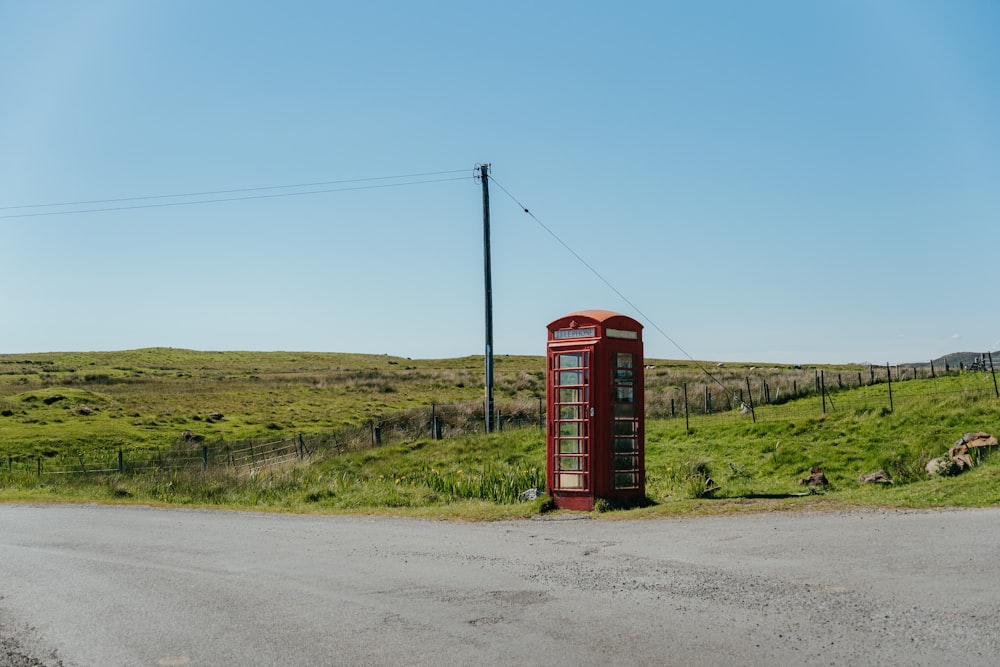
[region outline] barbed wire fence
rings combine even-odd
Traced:
[[[113,450],[79,451],[50,456],[10,456],[0,463],[0,473],[51,476],[104,474],[132,475],[163,472],[225,470],[244,474],[309,460],[319,452],[345,452],[425,438],[442,440],[486,432],[481,401],[424,406],[373,415],[364,422],[318,433],[300,433],[274,440],[247,440],[236,442],[204,442],[186,433],[172,447],[161,449],[120,448]],[[697,388],[686,384],[669,392],[646,388],[646,420],[685,419],[687,432],[736,420],[749,421],[801,419],[845,411],[889,413],[902,409],[915,398],[927,399],[927,388],[911,389],[915,379],[958,377],[960,382],[942,386],[937,398],[1000,398],[995,370],[984,354],[983,363],[971,368],[922,371],[915,367],[870,366],[866,371],[815,371],[814,378],[804,381],[760,374],[724,391],[709,384]],[[535,428],[544,432],[547,418],[544,399],[539,396],[498,404],[494,422],[497,430]]]

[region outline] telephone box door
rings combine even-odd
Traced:
[[[591,466],[590,461],[592,424],[591,389],[590,385],[592,374],[590,364],[594,354],[592,345],[557,350],[549,358],[551,378],[553,383],[550,408],[552,436],[552,461],[549,484],[549,488],[576,494],[589,493],[592,489]]]

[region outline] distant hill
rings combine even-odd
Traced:
[[[946,366],[951,369],[963,367],[966,368],[974,368],[985,362],[985,368],[989,370],[989,355],[992,355],[994,367],[1000,366],[1000,351],[994,351],[992,352],[958,352],[947,354],[933,360],[934,368],[943,370]],[[904,365],[924,368],[928,368],[931,362],[918,362]]]

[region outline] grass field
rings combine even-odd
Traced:
[[[298,432],[317,433],[413,407],[481,399],[482,358],[425,361],[370,355],[286,353],[226,353],[154,349],[128,352],[0,356],[0,457],[56,456],[76,451],[139,446],[170,448],[184,431],[226,441]],[[974,469],[954,477],[927,478],[922,466],[968,431],[1000,432],[1000,407],[989,374],[967,373],[894,383],[891,409],[887,385],[838,387],[824,407],[817,395],[785,396],[776,404],[757,407],[757,420],[731,409],[720,415],[648,419],[646,431],[647,506],[604,516],[646,516],[810,508],[979,506],[1000,503],[1000,458],[987,456]],[[0,500],[155,503],[297,512],[384,513],[476,519],[528,516],[545,510],[544,500],[517,503],[517,495],[544,479],[544,431],[538,427],[489,434],[472,434],[437,440],[417,436],[376,448],[315,451],[309,460],[246,473],[227,470],[39,477],[28,472],[0,472]],[[498,357],[497,400],[536,402],[544,392],[542,357]],[[751,393],[763,386],[765,372],[771,387],[812,385],[818,369],[713,367],[733,388],[751,377]],[[649,361],[647,395],[657,400],[685,385],[709,385],[702,370],[690,364]],[[814,465],[822,468],[831,484],[814,492],[798,484]],[[894,479],[890,487],[861,486],[857,476],[883,469]],[[829,387],[837,373],[856,377],[862,368],[823,368]]]

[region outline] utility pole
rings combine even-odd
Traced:
[[[488,176],[490,164],[484,163],[479,165],[482,188],[483,204],[484,261],[485,291],[485,429],[488,434],[494,430],[494,407],[493,328],[491,269],[490,216]]]

